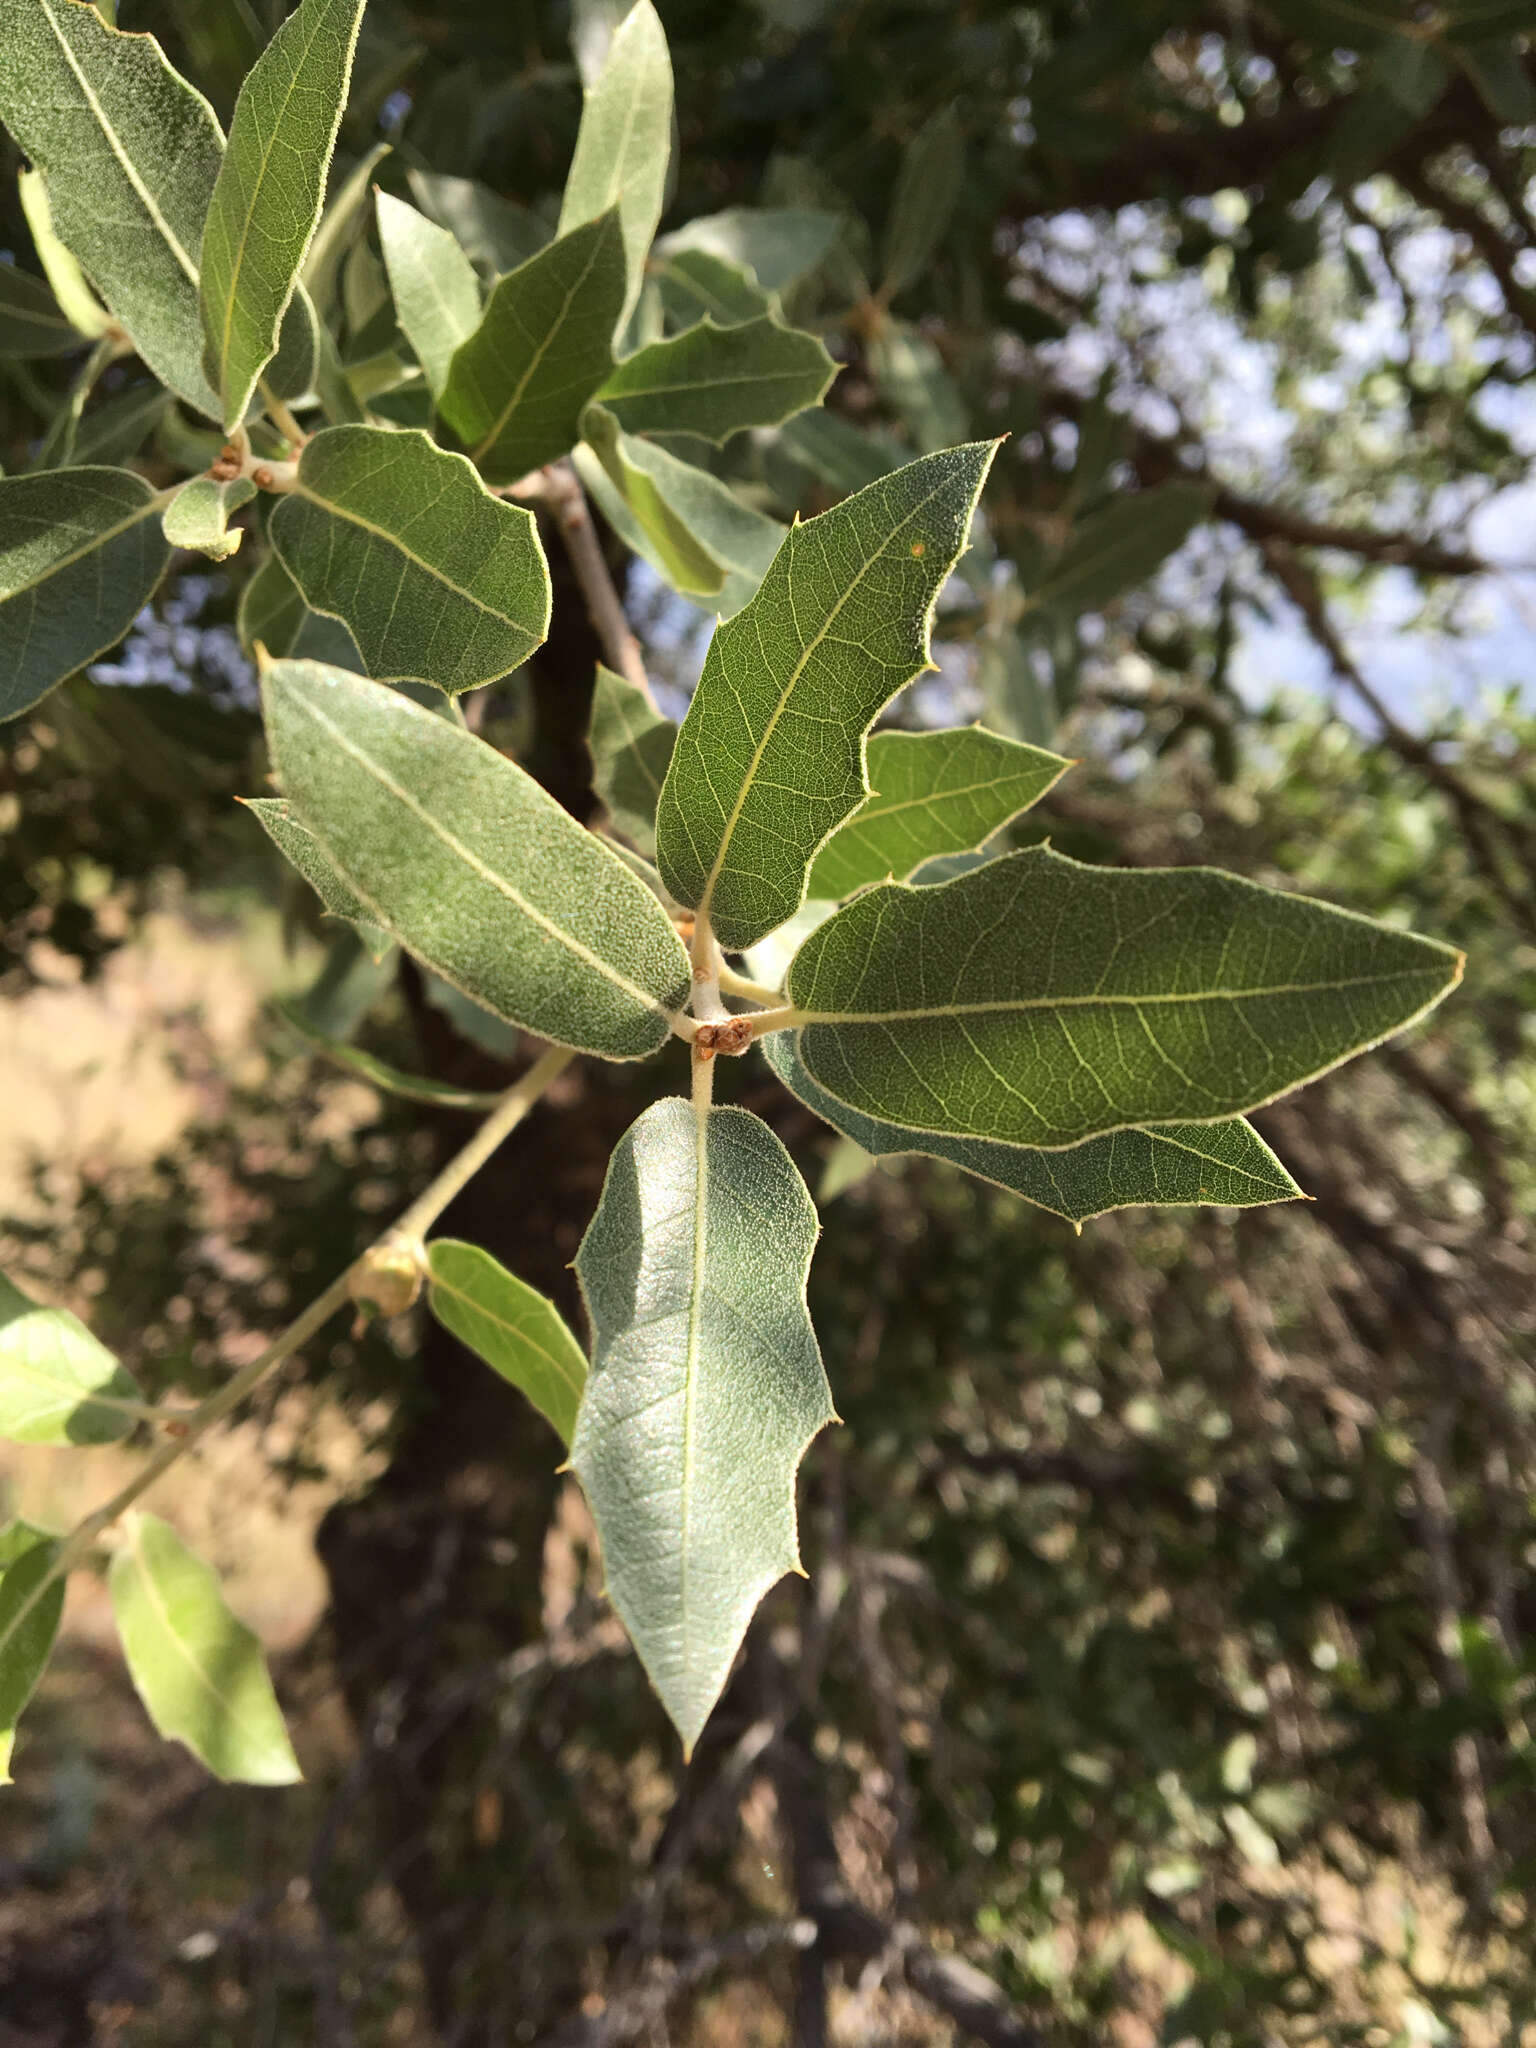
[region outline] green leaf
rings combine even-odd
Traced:
[[[0,1275],[0,1436],[13,1442],[58,1445],[100,1444],[119,1440],[134,1427],[142,1401],[136,1381],[76,1317],[67,1311],[42,1307]]]
[[[987,1141],[919,1133],[874,1118],[837,1101],[815,1083],[795,1053],[790,1033],[778,1033],[761,1041],[767,1064],[791,1093],[839,1132],[876,1158],[920,1154],[944,1160],[1080,1227],[1085,1220],[1126,1207],[1149,1205],[1255,1206],[1300,1198],[1300,1189],[1256,1131],[1242,1119],[1122,1130],[1064,1150],[1048,1151]]]
[[[672,759],[658,812],[658,865],[675,899],[709,917],[724,947],[744,949],[788,919],[805,897],[808,870],[820,846],[868,795],[863,738],[881,708],[929,662],[929,629],[938,593],[965,545],[973,508],[997,444],[978,442],[910,463],[826,513],[791,529],[753,602],[716,632]]]
[[[347,628],[340,620],[309,610],[298,587],[276,554],[268,554],[242,590],[237,615],[238,630],[244,651],[253,658],[259,644],[272,656],[313,659],[363,674],[363,661]]]
[[[327,203],[304,260],[301,281],[319,311],[329,317],[339,298],[341,267],[366,224],[368,192],[375,172],[390,150],[389,143],[374,144],[346,174]]]
[[[522,266],[550,239],[548,231],[532,213],[470,179],[413,169],[406,176],[419,206],[436,224],[453,234],[478,270],[494,277]]]
[[[253,814],[277,847],[319,897],[327,913],[353,925],[374,960],[380,959],[392,943],[388,934],[372,921],[367,907],[336,868],[313,833],[296,821],[286,799],[240,799],[244,807]]]
[[[675,327],[687,327],[708,316],[724,327],[749,321],[774,310],[774,302],[744,266],[701,249],[681,249],[666,258],[653,257],[649,269],[656,282],[667,319]]]
[[[180,1739],[215,1776],[226,1782],[280,1785],[298,1782],[300,1775],[257,1637],[228,1611],[214,1572],[190,1551],[167,1523],[147,1513],[129,1515],[107,1575],[114,1613],[132,1681],[158,1733],[167,1739]]]
[[[298,284],[281,321],[277,350],[268,364],[261,380],[264,389],[284,400],[302,399],[314,392],[319,370],[320,328],[313,302],[303,286]],[[250,409],[261,410],[260,402]]]
[[[558,230],[560,236],[618,206],[627,278],[615,331],[624,327],[639,295],[647,255],[663,207],[672,146],[673,80],[665,33],[651,0],[638,0],[613,36],[602,72],[586,91],[576,145],[563,194]]]
[[[1495,120],[1510,127],[1536,126],[1536,90],[1526,72],[1519,44],[1501,36],[1457,44],[1453,55]]]
[[[376,680],[431,682],[451,695],[498,679],[518,667],[547,634],[551,586],[532,514],[491,496],[465,458],[440,450],[423,432],[348,426],[323,430],[306,443],[294,487],[276,508],[269,526],[274,547],[311,608],[344,620]]]
[[[177,490],[162,514],[163,535],[172,546],[198,551],[219,562],[237,553],[243,538],[243,529],[229,527],[231,515],[255,496],[255,484],[245,476],[222,482],[209,475],[191,479]]]
[[[57,305],[80,338],[99,339],[110,330],[114,322],[94,294],[77,261],[54,232],[51,206],[43,173],[35,168],[23,168],[18,174],[18,192],[40,262]]]
[[[768,293],[783,294],[816,269],[831,251],[846,225],[838,214],[801,209],[734,209],[695,219],[658,240],[655,253],[667,261],[686,251],[699,251],[749,270]]]
[[[441,396],[455,349],[474,332],[481,318],[480,284],[473,267],[455,238],[406,204],[382,191],[376,193],[379,240],[400,324],[425,373],[434,396]]]
[[[818,477],[842,496],[860,489],[902,465],[905,455],[890,439],[867,432],[825,409],[812,409],[792,419],[780,430],[779,443]]]
[[[786,535],[783,525],[741,502],[720,479],[656,446],[623,434],[607,410],[595,403],[586,407],[582,422],[588,445],[573,452],[578,472],[620,537],[680,591],[713,598],[719,614],[733,617],[756,592]]]
[[[1075,616],[1098,608],[1143,583],[1210,513],[1214,489],[1205,483],[1175,482],[1119,499],[1079,523],[1067,545],[1024,602],[1027,613],[1050,610]]]
[[[648,857],[654,853],[656,807],[676,737],[677,725],[659,715],[637,686],[600,664],[596,673],[588,741],[592,761],[593,785],[615,827]]]
[[[0,1573],[39,1543],[50,1540],[47,1531],[23,1519],[15,1518],[0,1526]]]
[[[1213,869],[1126,871],[1089,867],[1040,846],[987,864],[935,888],[888,885],[865,891],[811,936],[789,969],[788,996],[804,1019],[797,1050],[813,1080],[840,1102],[902,1127],[1058,1149],[1128,1125],[1217,1120],[1252,1109],[1309,1080],[1423,1015],[1460,979],[1462,959],[1452,948],[1302,897],[1287,896]]]
[[[260,374],[277,349],[280,327],[320,217],[327,173],[347,93],[364,0],[304,0],[278,29],[239,90],[228,145],[208,207],[201,245],[200,303],[205,373],[220,399],[226,431],[241,421]]]
[[[615,1147],[599,1206],[575,1260],[594,1333],[593,1362],[570,1453],[602,1538],[609,1594],[661,1699],[690,1752],[719,1695],[750,1617],[762,1596],[786,1571],[799,1570],[794,1478],[806,1446],[835,1415],[803,1292],[818,1225],[813,1204],[789,1156],[764,1124],[740,1108],[710,1108],[701,1122],[688,1102],[670,1097],[649,1107]]]
[[[956,110],[952,104],[939,110],[915,135],[903,156],[887,224],[882,288],[887,302],[924,272],[941,242],[953,214],[964,169],[964,142]]]
[[[746,428],[775,425],[821,401],[838,369],[818,337],[765,316],[725,328],[708,319],[676,336],[638,350],[618,365],[596,393],[599,401],[629,433],[687,433],[719,445]]]
[[[519,1389],[569,1446],[587,1373],[586,1356],[552,1302],[501,1266],[488,1252],[471,1244],[438,1238],[428,1248],[429,1307],[439,1322],[510,1384]]]
[[[85,338],[64,315],[55,297],[42,282],[7,262],[0,262],[0,357],[39,358],[61,355],[79,348]]]
[[[969,411],[964,395],[949,372],[935,343],[915,330],[889,321],[868,347],[868,363],[876,386],[906,427],[916,445],[923,451],[938,451],[962,439],[969,429]]]
[[[146,363],[165,384],[206,416],[218,419],[220,408],[203,372],[198,303],[198,253],[204,221],[223,155],[223,137],[210,105],[170,66],[152,35],[119,33],[80,0],[0,0],[0,117],[33,164],[46,174],[57,234],[88,274]]]
[[[1039,800],[1071,764],[1059,756],[973,727],[920,734],[878,733],[868,742],[867,770],[873,793],[818,853],[809,878],[809,895],[820,898],[842,898],[883,879],[907,880],[923,863],[936,857],[980,848],[1002,825]]]
[[[103,467],[83,467],[0,479],[0,720],[9,719],[34,704],[62,680],[118,643],[152,594],[171,554],[158,519],[165,499],[137,474]]]
[[[687,957],[665,913],[644,885],[519,768],[473,734],[361,679],[311,663],[283,662],[268,667],[263,682],[269,750],[291,808],[375,922],[448,982],[499,1017],[556,1042],[618,1060],[643,1057],[664,1043],[691,984]]]
[[[31,1545],[7,1565],[0,1579],[0,1786],[12,1783],[10,1765],[17,1723],[45,1669],[57,1635],[64,1603],[65,1582],[62,1576],[44,1586],[61,1546],[51,1539]]]
[[[558,239],[494,287],[477,328],[454,354],[439,404],[444,418],[467,445],[485,476],[492,482],[509,482],[568,452],[578,438],[581,410],[612,367],[612,333],[623,299],[625,274],[621,222],[616,209]]]
[[[286,1023],[316,1051],[388,1095],[437,1107],[481,1111],[496,1107],[502,1099],[500,1092],[465,1089],[424,1077],[410,1075],[369,1053],[316,1029],[304,1010],[292,1001],[278,1001],[274,1006]]]

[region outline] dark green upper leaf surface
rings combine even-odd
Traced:
[[[1210,1204],[1228,1206],[1256,1206],[1298,1198],[1301,1191],[1258,1133],[1242,1119],[1120,1130],[1064,1150],[1048,1151],[972,1138],[957,1138],[903,1129],[842,1104],[817,1085],[795,1053],[791,1033],[775,1033],[761,1041],[770,1068],[790,1091],[835,1129],[877,1158],[916,1154],[942,1159],[1078,1226],[1093,1217],[1130,1206]]]
[[[452,694],[498,679],[519,665],[548,632],[550,596],[547,570],[531,513],[489,495],[467,460],[439,449],[421,432],[349,426],[323,430],[304,447],[295,488],[283,498],[270,520],[273,544],[310,607],[343,619],[376,680],[429,682]]]
[[[46,173],[56,232],[85,269],[149,366],[171,389],[209,417],[218,419],[221,410],[203,372],[198,303],[198,255],[207,207],[220,169],[224,141],[211,107],[168,63],[153,36],[119,34],[85,0],[0,0],[0,117],[33,163]]]
[[[637,686],[599,664],[596,675],[588,737],[593,769],[593,785],[612,821],[640,852],[649,856],[654,852],[656,807],[676,737],[677,725],[660,716]]]
[[[159,516],[166,499],[135,473],[100,467],[85,467],[0,479],[0,720],[17,715],[70,675],[117,643],[151,596],[171,553]]]
[[[108,1574],[109,1590],[130,1676],[159,1734],[181,1740],[220,1780],[282,1786],[301,1777],[256,1636],[227,1609],[214,1572],[188,1549],[170,1525],[149,1514],[128,1516]]]
[[[594,1357],[570,1456],[602,1536],[608,1591],[668,1712],[690,1750],[718,1696],[752,1612],[772,1583],[798,1565],[794,1477],[806,1446],[834,1413],[803,1291],[818,1225],[811,1199],[782,1145],[760,1120],[737,1108],[712,1108],[702,1122],[689,1103],[673,1097],[648,1108],[615,1147],[599,1207],[575,1261],[594,1332]]]
[[[640,1058],[662,1045],[691,985],[687,957],[656,897],[517,766],[467,731],[396,694],[341,671],[291,660],[270,665],[263,678],[268,740],[278,778],[298,823],[311,833],[369,917],[454,987],[498,1016],[556,1042],[615,1059]]]
[[[133,1377],[72,1313],[38,1304],[0,1275],[0,1437],[19,1443],[94,1444],[116,1441],[131,1431],[136,1417],[121,1404],[136,1404],[141,1397]]]
[[[797,1049],[812,1079],[840,1102],[906,1128],[1057,1149],[1127,1125],[1216,1120],[1251,1109],[1312,1078],[1423,1014],[1460,979],[1461,955],[1439,943],[1206,868],[1132,872],[1084,866],[1042,847],[994,861],[936,888],[887,885],[866,891],[811,935],[790,967],[788,995],[806,1018]]]
[[[1025,595],[1027,611],[1054,610],[1073,616],[1096,609],[1147,580],[1210,511],[1214,490],[1207,484],[1177,482],[1120,499],[1082,521],[1041,582]]]
[[[922,864],[937,857],[977,849],[1006,822],[1042,797],[1070,764],[1061,757],[974,727],[927,733],[876,733],[867,744],[867,771],[873,793],[817,854],[807,887],[810,897],[837,899],[884,879],[908,880]]]
[[[282,24],[245,80],[236,103],[228,145],[210,201],[201,242],[200,291],[205,373],[221,401],[226,430],[240,422],[261,371],[277,349],[279,330],[320,215],[331,154],[346,99],[364,0],[304,0]]]
[[[454,353],[439,403],[443,416],[470,449],[483,474],[493,483],[511,481],[569,451],[577,439],[582,409],[613,366],[612,339],[625,291],[625,257],[620,216],[616,207],[555,241],[495,285],[477,327]]]
[[[57,1635],[66,1591],[63,1576],[46,1583],[60,1547],[56,1541],[47,1539],[27,1545],[16,1558],[7,1560],[0,1581],[0,1785],[11,1784],[10,1765],[17,1721],[41,1678]]]
[[[569,1446],[587,1373],[586,1356],[552,1302],[505,1269],[483,1248],[454,1240],[436,1239],[428,1249],[429,1305],[439,1322],[527,1397]]]
[[[619,364],[596,395],[629,433],[676,433],[696,436],[719,445],[747,427],[775,425],[822,400],[838,368],[817,337],[764,316],[724,328],[708,318],[677,336],[640,349]]]
[[[618,206],[627,277],[616,330],[626,323],[641,289],[646,256],[662,210],[671,155],[673,111],[673,78],[665,33],[651,0],[639,0],[615,31],[602,72],[586,92],[578,137],[562,200],[558,231],[562,236]]]
[[[724,946],[746,948],[790,918],[805,896],[808,870],[821,845],[867,796],[864,737],[880,709],[928,663],[930,621],[937,594],[966,543],[972,511],[995,446],[978,442],[910,463],[824,514],[791,529],[753,601],[716,631],[672,759],[658,814],[658,865],[676,899],[709,915]]]

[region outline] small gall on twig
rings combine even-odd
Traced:
[[[698,1056],[704,1060],[716,1055],[737,1056],[744,1054],[753,1041],[752,1021],[749,1016],[731,1017],[721,1022],[705,1022],[698,1026],[693,1043]]]

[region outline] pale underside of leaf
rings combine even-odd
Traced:
[[[1128,871],[1086,867],[1041,846],[991,862],[936,888],[889,884],[864,892],[810,936],[792,965],[787,986],[800,1028],[797,1051],[810,1075],[834,1100],[904,1128],[1057,1150],[1130,1125],[1217,1121],[1261,1106],[1424,1015],[1460,979],[1461,957],[1451,947],[1206,868]]]
[[[581,122],[562,200],[559,229],[561,235],[617,206],[621,215],[628,281],[615,331],[623,330],[641,290],[645,258],[662,211],[671,153],[673,110],[673,77],[665,33],[651,0],[639,0],[616,30],[602,72],[585,94]]]
[[[455,350],[473,333],[481,317],[480,285],[472,265],[453,235],[381,189],[375,199],[380,243],[401,328],[415,352],[434,395],[441,395]]]
[[[594,1332],[594,1361],[572,1443],[572,1463],[587,1493],[602,1537],[609,1592],[668,1712],[690,1750],[729,1673],[740,1639],[760,1598],[784,1572],[798,1568],[794,1477],[807,1445],[834,1413],[805,1303],[804,1286],[816,1233],[815,1209],[787,1154],[765,1125],[738,1108],[696,1111],[675,1097],[647,1110],[615,1149],[600,1205],[576,1261]]]
[[[367,916],[458,990],[496,1015],[561,1044],[614,1059],[642,1058],[664,1043],[689,988],[689,963],[670,921],[650,891],[520,769],[472,734],[371,683],[310,662],[271,664],[263,678],[269,748],[299,824],[311,832]]]
[[[844,1136],[875,1158],[919,1156],[938,1158],[1070,1222],[1075,1228],[1099,1215],[1134,1206],[1258,1206],[1299,1198],[1301,1191],[1258,1133],[1241,1118],[1210,1124],[1171,1124],[1144,1129],[1125,1129],[1058,1152],[915,1132],[883,1122],[838,1102],[815,1083],[795,1054],[791,1033],[779,1033],[762,1041],[769,1067],[793,1094]]]

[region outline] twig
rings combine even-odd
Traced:
[[[169,1415],[177,1427],[175,1436],[160,1447],[116,1494],[81,1520],[63,1540],[51,1566],[11,1616],[0,1641],[2,1652],[49,1588],[88,1556],[98,1539],[204,1435],[242,1404],[268,1373],[302,1347],[352,1296],[352,1280],[372,1252],[419,1237],[524,1117],[575,1054],[556,1047],[542,1056],[510,1090],[467,1145],[444,1167],[420,1196],[270,1344],[195,1410]]]
[[[659,713],[638,642],[629,625],[620,596],[608,568],[579,477],[567,458],[541,470],[535,488],[515,487],[511,495],[536,497],[549,510],[558,525],[608,666],[640,690],[651,708]]]
[[[887,1922],[854,1900],[848,1892],[811,1757],[803,1745],[787,1734],[773,1749],[774,1781],[789,1833],[797,1897],[802,1911],[816,1924],[816,1945],[806,1953],[828,1961],[867,1963],[885,1960],[906,1985],[966,2034],[994,2048],[1044,2048],[1044,2035],[1012,2008],[1001,1991],[984,1973],[956,1955],[936,1952],[920,1941],[914,1928],[902,1922]]]
[[[1536,935],[1536,905],[1509,881],[1498,840],[1508,836],[1508,827],[1434,751],[1430,744],[1401,724],[1364,675],[1333,626],[1316,573],[1280,541],[1268,541],[1262,549],[1267,564],[1300,613],[1314,641],[1327,657],[1335,675],[1359,697],[1379,724],[1384,739],[1401,760],[1416,770],[1449,801],[1476,866],[1504,905],[1526,931]]]

